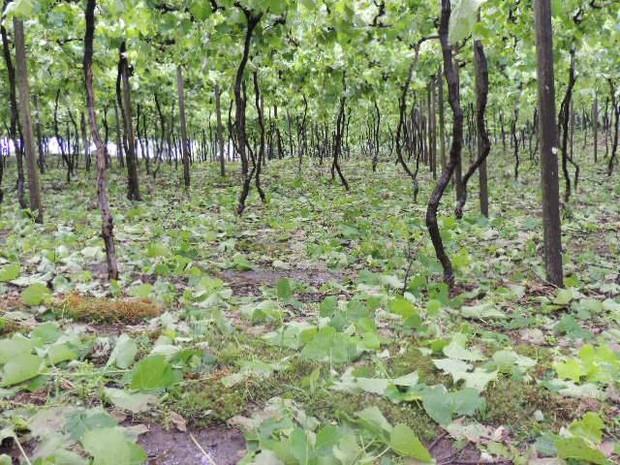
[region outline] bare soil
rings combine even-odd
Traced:
[[[260,295],[260,286],[266,286],[273,287],[281,278],[287,278],[314,287],[319,288],[330,281],[343,282],[344,276],[333,272],[322,270],[297,268],[288,270],[259,269],[248,271],[225,270],[221,274],[221,278],[229,284],[236,296],[243,296]]]
[[[19,460],[21,456],[19,450],[14,441],[10,438],[8,438],[0,442],[0,455],[5,454],[12,458],[12,464],[19,464]]]
[[[147,465],[236,465],[246,453],[245,440],[242,433],[233,429],[221,429],[211,428],[190,432],[202,448],[204,452],[194,443],[189,432],[182,432],[174,430],[167,431],[160,425],[154,424],[149,426],[149,431],[139,437],[139,443],[146,450],[148,457]]]
[[[427,447],[435,459],[438,465],[477,465],[486,463],[490,465],[512,465],[513,462],[509,460],[501,460],[490,462],[484,460],[481,456],[475,445],[471,443],[467,443],[464,447],[458,448],[454,439],[450,438],[447,433],[442,433]]]

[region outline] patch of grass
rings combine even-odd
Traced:
[[[53,307],[53,312],[55,316],[73,319],[77,321],[81,321],[95,323],[108,323],[137,324],[149,318],[155,317],[161,315],[161,309],[156,303],[149,299],[119,299],[113,300],[87,297],[76,294],[71,294]]]

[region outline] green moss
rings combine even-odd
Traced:
[[[436,368],[431,357],[423,354],[418,350],[414,348],[408,348],[404,353],[400,354],[395,350],[390,350],[394,354],[387,363],[387,367],[390,375],[396,377],[404,375],[417,370],[422,381],[429,385],[439,384],[442,383],[448,385],[451,383],[451,378],[440,373]]]
[[[498,426],[506,426],[517,431],[520,435],[528,437],[540,430],[550,428],[556,430],[572,421],[576,416],[579,402],[574,399],[567,399],[550,392],[535,384],[529,384],[507,378],[503,378],[489,386],[484,393],[487,403],[486,411],[480,413],[478,418],[481,422]],[[534,418],[534,414],[537,410],[541,411],[546,419],[540,423]]]
[[[441,431],[439,425],[432,420],[426,413],[420,403],[405,403],[395,404],[382,398],[380,401],[374,403],[383,413],[388,420],[394,425],[399,423],[403,423],[407,425],[423,440],[430,441],[439,435]]]
[[[53,306],[52,311],[56,317],[73,319],[77,321],[82,321],[95,323],[120,324],[138,324],[147,319],[161,315],[161,309],[156,303],[149,299],[107,299],[87,297],[76,294],[70,294],[64,299]]]
[[[416,403],[407,403],[395,404],[388,400],[368,394],[345,393],[326,389],[319,389],[313,393],[304,394],[299,392],[289,392],[290,396],[302,405],[307,414],[318,418],[324,422],[340,420],[344,417],[354,417],[355,413],[371,406],[377,406],[392,425],[404,423],[414,430],[416,434],[425,440],[429,440],[437,436],[440,430],[439,426],[428,416],[420,405]]]
[[[267,400],[277,396],[290,396],[290,393],[297,393],[293,398],[305,402],[310,397],[305,394],[307,390],[303,385],[303,379],[311,373],[319,364],[293,357],[286,369],[275,373],[268,378],[249,378],[232,387],[225,387],[220,380],[236,370],[224,368],[215,372],[206,380],[188,385],[182,388],[176,388],[171,391],[168,403],[171,409],[181,414],[196,426],[203,426],[225,422],[235,415],[247,414],[252,410],[261,408]],[[279,351],[263,344],[252,346],[228,343],[222,346],[221,350],[217,352],[218,361],[224,366],[231,366],[242,360],[254,358],[269,362],[279,360],[282,356]],[[233,363],[226,365],[227,360]]]
[[[248,405],[247,400],[240,390],[225,387],[220,381],[214,379],[207,383],[198,383],[171,390],[167,404],[173,410],[189,420],[191,426],[202,427],[212,424],[224,423],[232,417],[246,412]]]
[[[221,347],[214,346],[217,356],[218,360],[224,365],[232,365],[242,359],[241,357],[243,353],[243,347],[238,344],[231,342],[223,343],[219,346]]]
[[[8,336],[16,332],[20,331],[25,329],[21,325],[13,320],[7,319],[0,316],[0,336]]]

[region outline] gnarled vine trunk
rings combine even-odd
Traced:
[[[573,46],[570,51],[570,57],[569,76],[565,95],[561,104],[560,115],[559,115],[561,135],[562,169],[565,185],[564,201],[568,203],[571,195],[571,181],[568,167],[569,161],[575,169],[575,174],[574,187],[577,188],[579,176],[579,166],[572,160],[572,148],[569,154],[569,136],[572,141],[572,135],[569,131],[569,127],[572,111],[571,112],[573,90],[576,83],[575,60],[575,50]],[[574,127],[574,124],[570,126]]]
[[[94,12],[96,5],[96,0],[88,0],[85,12],[86,31],[84,41],[84,55],[83,59],[88,116],[91,130],[91,135],[96,148],[97,180],[97,195],[102,217],[102,236],[105,246],[108,276],[109,280],[117,280],[119,276],[115,247],[113,224],[113,219],[108,200],[106,168],[107,160],[106,147],[100,136],[95,106],[95,96],[93,82],[93,71],[92,67],[95,26],[95,17]]]
[[[263,162],[265,155],[265,134],[264,111],[263,103],[258,78],[258,71],[254,70],[253,75],[253,79],[255,95],[255,102],[258,115],[259,131],[259,147],[258,156],[255,165],[255,184],[263,203],[266,203],[266,197],[261,185],[261,173]]]
[[[613,126],[611,153],[608,164],[608,175],[611,176],[614,168],[617,155],[619,133],[620,113],[620,106],[616,94],[616,85],[612,78],[608,78],[608,82],[610,89],[612,110]]]
[[[488,192],[487,187],[486,160],[491,148],[489,137],[486,129],[485,114],[487,102],[489,82],[488,71],[488,65],[481,40],[475,40],[474,47],[475,79],[476,93],[476,113],[477,147],[478,155],[476,160],[470,167],[463,178],[461,195],[458,200],[455,210],[455,216],[460,219],[463,215],[463,208],[467,199],[467,185],[469,180],[476,170],[480,169],[480,199],[481,211],[483,215],[488,217]]]
[[[242,215],[245,209],[245,204],[249,193],[251,182],[251,174],[249,170],[249,161],[247,151],[246,114],[246,101],[243,90],[243,85],[245,77],[245,70],[249,57],[253,34],[264,13],[254,13],[248,9],[239,5],[245,15],[247,22],[242,59],[237,70],[234,87],[234,91],[236,110],[236,119],[237,147],[241,161],[241,166],[243,186],[239,199],[237,211],[238,215]]]
[[[451,12],[451,5],[450,0],[441,0],[441,15],[439,29],[439,33],[443,59],[444,75],[447,82],[448,97],[453,116],[452,138],[449,159],[431,195],[426,212],[426,224],[438,259],[442,265],[445,283],[452,287],[455,280],[452,263],[445,249],[437,221],[437,213],[441,199],[456,168],[460,164],[463,139],[463,113],[460,103],[460,95],[458,75],[458,69],[455,65],[453,58],[453,48],[448,42],[449,23]]]
[[[218,83],[215,88],[216,115],[217,121],[217,126],[216,130],[218,147],[219,152],[220,174],[221,178],[225,176],[225,154],[224,145],[223,126],[222,121],[221,100],[221,96],[222,92]]]
[[[190,157],[187,133],[187,128],[185,106],[184,83],[182,68],[177,65],[177,83],[179,103],[179,109],[181,128],[182,159],[183,165],[183,176],[185,189],[189,189],[190,185]]]
[[[123,121],[124,135],[123,140],[124,150],[126,157],[128,177],[127,199],[135,201],[142,201],[139,184],[137,160],[135,146],[135,138],[133,124],[131,98],[131,89],[129,80],[131,72],[126,55],[126,45],[124,40],[120,45],[119,56],[117,87],[117,97]]]

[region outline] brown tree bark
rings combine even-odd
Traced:
[[[345,107],[346,99],[343,95],[340,99],[340,103],[336,125],[336,131],[335,135],[333,157],[331,170],[332,172],[332,180],[334,177],[334,171],[337,172],[338,176],[346,191],[350,191],[350,187],[346,179],[343,174],[339,163],[339,159],[342,154],[343,141],[345,126]],[[346,93],[346,88],[342,91]]]
[[[216,110],[217,124],[217,140],[219,153],[220,173],[220,177],[225,177],[225,157],[223,127],[222,121],[221,100],[221,89],[219,85],[220,84],[216,84],[215,91]]]
[[[463,140],[463,113],[460,102],[460,95],[458,73],[458,69],[455,65],[453,58],[453,48],[448,42],[449,21],[451,13],[451,5],[450,0],[441,0],[441,15],[439,27],[439,33],[442,52],[445,78],[447,82],[448,97],[453,116],[452,140],[449,159],[431,196],[428,205],[426,215],[426,224],[438,259],[442,265],[444,273],[444,282],[453,288],[455,279],[452,263],[444,248],[437,220],[437,213],[441,199],[456,168],[460,163]]]
[[[120,94],[120,84],[117,88],[119,93],[117,97],[118,97],[114,104],[115,125],[116,141],[116,153],[117,159],[121,168],[125,169],[125,163],[123,151],[124,147],[122,133],[122,124],[123,126],[122,118],[119,114],[119,107],[122,111],[122,108]]]
[[[84,56],[83,61],[88,115],[91,131],[91,135],[96,148],[97,176],[97,195],[102,218],[102,236],[105,246],[108,276],[109,280],[117,280],[119,276],[118,265],[116,255],[113,222],[113,217],[110,209],[108,197],[106,167],[107,157],[106,153],[107,149],[100,136],[95,105],[95,96],[93,82],[93,71],[92,66],[95,29],[95,14],[96,0],[88,0],[85,13],[86,30],[84,40]]]
[[[37,95],[35,95],[34,98],[36,118],[36,134],[37,138],[38,160],[38,164],[41,175],[45,173],[45,156],[43,144],[41,118],[39,108],[39,100]]]
[[[25,47],[25,34],[22,20],[14,17],[13,21],[15,38],[17,82],[18,81],[20,118],[23,135],[24,149],[27,165],[30,203],[30,209],[33,214],[36,212],[35,222],[39,223],[43,223],[43,208],[41,198],[37,160],[32,117],[30,103],[30,89],[28,79],[26,50]]]
[[[182,68],[177,65],[177,84],[179,104],[179,111],[181,127],[182,160],[183,162],[183,176],[185,189],[189,189],[190,185],[190,158],[187,132],[187,128],[185,106],[184,83]]]
[[[161,107],[157,93],[154,94],[154,98],[157,114],[158,112],[160,126],[159,127],[159,142],[157,145],[157,162],[152,172],[153,179],[156,178],[158,173],[161,168],[161,164],[163,159],[164,146],[166,142],[166,120]]]
[[[551,0],[537,0],[534,4],[534,11],[536,34],[539,121],[540,155],[542,194],[542,205],[544,240],[545,266],[547,280],[555,286],[563,287],[563,278],[559,184],[557,150],[558,141],[557,132],[555,104],[554,63],[553,50],[553,33],[551,21]]]
[[[287,106],[286,111],[287,124],[288,132],[288,140],[289,152],[289,156],[293,157],[294,151],[292,120],[289,109]],[[283,158],[283,154],[281,152],[279,155],[280,159]]]
[[[569,161],[575,168],[575,177],[574,186],[577,187],[579,176],[579,166],[572,160],[572,138],[571,129],[575,124],[571,124],[572,104],[572,96],[574,87],[576,83],[575,60],[575,49],[571,47],[570,56],[569,76],[565,95],[561,105],[559,118],[560,122],[561,137],[562,169],[565,185],[564,201],[568,203],[571,195],[571,181],[568,167]],[[569,137],[570,139],[570,148],[569,145]]]
[[[60,149],[61,154],[61,158],[65,164],[67,170],[66,175],[66,179],[67,183],[71,183],[71,177],[73,174],[73,162],[71,157],[69,153],[71,148],[67,146],[68,140],[64,140],[60,133],[60,125],[58,116],[59,110],[60,89],[58,89],[56,94],[53,117],[54,132],[56,140]]]
[[[147,115],[146,108],[139,105],[137,106],[136,123],[136,133],[141,155],[144,161],[145,173],[148,177],[151,171],[150,164],[150,147],[147,123]]]
[[[106,169],[111,168],[111,158],[108,150],[109,142],[109,130],[108,117],[107,119],[108,113],[108,107],[106,104],[103,108],[103,114],[104,136],[103,140],[106,150]]]
[[[598,126],[599,128],[598,121],[599,116],[598,99],[598,95],[595,93],[592,111],[592,117],[594,150],[594,163],[596,164],[598,161]]]
[[[79,168],[79,164],[80,142],[78,128],[77,123],[70,108],[68,108],[69,121],[73,129],[73,135],[75,136],[75,140],[74,145],[68,144],[70,148],[69,155],[72,160],[74,170],[77,171]],[[67,129],[68,135],[71,130],[68,123],[67,125]],[[70,135],[66,139],[71,140]]]
[[[86,118],[84,112],[80,112],[80,128],[82,136],[83,144],[84,144],[85,166],[86,171],[89,172],[91,167],[91,159],[89,139],[87,133]]]
[[[520,168],[519,144],[518,135],[517,124],[519,117],[519,107],[517,106],[514,110],[514,118],[511,124],[511,135],[513,147],[513,153],[515,161],[514,174],[514,178],[515,182],[518,181]],[[521,88],[521,85],[518,86]]]
[[[478,155],[476,160],[470,167],[463,178],[463,182],[461,196],[458,200],[455,212],[455,216],[460,219],[463,215],[463,208],[467,199],[467,185],[470,178],[475,173],[476,169],[480,169],[480,199],[481,213],[488,218],[488,195],[486,165],[486,160],[490,151],[491,145],[486,127],[485,114],[487,102],[489,82],[488,71],[488,65],[481,40],[475,40],[474,45],[475,81],[476,89],[476,127],[478,135],[477,140],[477,147]]]
[[[4,199],[4,193],[2,189],[2,183],[4,175],[5,159],[5,153],[4,155],[3,150],[4,149],[0,150],[0,204],[2,204]]]
[[[17,191],[18,201],[20,208],[25,209],[27,205],[25,197],[25,179],[23,165],[23,153],[20,134],[21,130],[19,119],[19,113],[16,94],[17,94],[17,88],[15,74],[15,69],[12,61],[7,31],[4,25],[4,22],[0,22],[0,34],[2,39],[3,51],[3,55],[7,71],[9,83],[8,90],[9,95],[10,111],[9,137],[13,144],[17,165]],[[4,5],[4,9],[8,5],[9,1],[5,0]]]
[[[419,191],[419,185],[417,177],[419,171],[420,155],[419,150],[416,155],[416,162],[415,171],[411,171],[404,158],[403,153],[405,147],[411,157],[413,142],[411,138],[413,131],[408,131],[408,121],[407,100],[410,86],[413,75],[417,68],[420,48],[425,41],[437,38],[437,36],[429,36],[418,40],[414,46],[415,54],[406,79],[401,89],[401,94],[399,100],[399,120],[396,133],[395,142],[397,159],[397,163],[400,163],[406,173],[412,181],[413,187],[413,200],[416,204]]]
[[[617,155],[619,133],[620,117],[620,106],[616,94],[616,84],[612,78],[608,78],[608,83],[610,88],[613,124],[612,135],[611,154],[608,165],[608,175],[611,176],[613,172]]]
[[[120,94],[120,104],[121,112],[124,124],[124,136],[123,141],[126,158],[128,174],[128,184],[127,199],[135,201],[142,201],[139,184],[138,171],[135,147],[135,138],[133,124],[132,112],[130,79],[130,69],[128,61],[126,57],[126,45],[124,40],[121,44],[119,52],[119,60]]]
[[[258,71],[254,70],[253,75],[253,79],[255,95],[255,102],[258,115],[259,129],[259,147],[258,156],[255,165],[255,184],[260,196],[262,202],[266,204],[266,197],[261,185],[261,173],[263,162],[265,155],[265,133],[264,110],[263,102],[258,79]]]
[[[485,115],[488,93],[488,65],[481,41],[476,41],[474,45],[474,55],[476,71],[476,79],[477,99],[476,103],[477,123],[477,131],[478,135],[477,139],[478,157],[483,159],[480,164],[479,169],[479,192],[480,210],[482,215],[488,218],[489,214],[488,181],[486,160],[491,148],[491,144],[485,122]]]
[[[249,57],[253,34],[264,13],[255,13],[251,10],[239,4],[237,4],[244,14],[246,18],[246,29],[242,59],[238,67],[235,80],[234,89],[236,112],[236,118],[237,146],[241,160],[242,177],[243,185],[238,204],[237,213],[242,216],[245,207],[245,203],[249,193],[251,181],[251,176],[249,170],[249,162],[246,145],[247,145],[246,122],[246,102],[243,93],[243,85],[245,77],[245,70]]]
[[[376,172],[377,166],[379,162],[380,144],[380,135],[381,115],[379,107],[375,98],[373,102],[374,106],[375,114],[372,120],[372,124],[369,122],[369,139],[371,142],[372,156],[373,154],[372,163],[372,169],[373,173]]]
[[[441,70],[437,73],[438,96],[438,100],[437,105],[439,132],[438,130],[439,138],[440,157],[442,169],[444,169],[446,165],[446,151],[445,128],[445,122],[444,87],[443,78]]]
[[[300,128],[301,140],[300,147],[298,147],[298,173],[302,173],[301,172],[303,165],[303,158],[307,153],[307,121],[308,105],[308,101],[305,94],[302,95],[304,106],[303,115]],[[280,154],[282,154],[282,144],[280,132],[278,127],[277,131],[278,143],[278,149]],[[277,118],[277,111],[276,116]]]
[[[433,179],[437,179],[437,119],[436,115],[437,109],[437,93],[436,91],[438,83],[437,77],[433,76],[431,83],[429,97],[429,135],[430,157],[430,169],[433,175]]]

